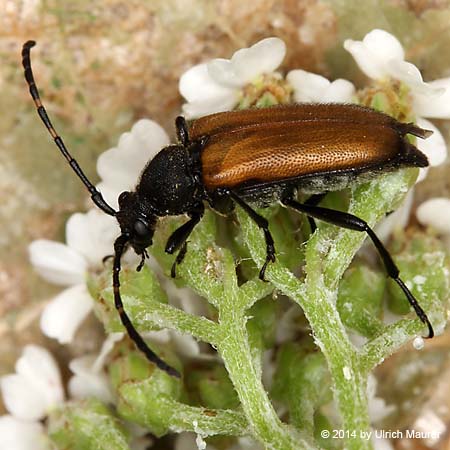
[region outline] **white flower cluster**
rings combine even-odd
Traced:
[[[93,209],[84,214],[76,213],[68,221],[66,227],[66,244],[44,240],[35,241],[29,246],[30,260],[37,271],[46,281],[67,287],[46,306],[41,317],[41,328],[44,334],[66,345],[72,341],[79,326],[92,309],[93,303],[86,286],[87,273],[101,269],[103,258],[112,252],[114,239],[119,235],[119,228],[114,218]],[[0,450],[31,449],[49,448],[40,421],[51,409],[64,401],[64,392],[57,364],[47,350],[34,346],[27,346],[16,366],[16,374],[4,376],[1,380],[1,388],[6,407],[11,414],[0,418]],[[418,141],[417,146],[427,155],[431,166],[442,164],[447,155],[444,139],[436,127],[424,118],[450,118],[450,77],[425,84],[417,67],[405,61],[403,47],[395,37],[382,30],[373,30],[361,41],[346,40],[344,46],[353,56],[362,71],[372,80],[395,79],[408,86],[412,99],[413,110],[421,127],[435,131],[431,138]],[[217,59],[195,66],[182,75],[179,85],[180,92],[187,101],[182,108],[186,118],[191,119],[217,112],[231,110],[238,104],[243,89],[260,75],[281,75],[275,72],[282,62],[287,48],[279,38],[267,38],[250,47],[239,50],[229,59]],[[156,122],[145,119],[137,122],[130,131],[121,136],[118,145],[102,154],[98,159],[97,170],[101,179],[98,187],[109,204],[116,208],[118,195],[123,191],[133,189],[143,167],[160,149],[169,144],[169,136]],[[68,391],[72,398],[95,396],[106,402],[114,401],[103,368],[107,354],[121,337],[119,333],[108,337],[99,356],[91,355],[72,361],[69,366],[74,375],[69,382]],[[331,82],[322,76],[301,70],[292,70],[285,77],[291,87],[293,100],[297,102],[352,102],[356,91],[351,82],[341,79]],[[450,235],[450,200],[445,198],[430,200],[418,209],[418,219],[424,224],[435,227],[438,231]],[[192,339],[183,345],[174,333],[162,332],[153,335],[163,341],[172,339],[191,356],[199,353],[198,345]],[[180,301],[185,310],[193,309],[189,299]],[[406,221],[410,213],[408,209],[402,213]],[[390,222],[399,220],[399,216],[391,215]],[[426,176],[426,169],[422,169],[420,180]],[[177,448],[185,448],[179,439]]]
[[[427,156],[431,167],[443,164],[447,158],[447,149],[443,136],[435,126],[424,117],[431,118],[450,119],[450,78],[439,79],[427,83],[423,81],[420,71],[412,64],[404,60],[404,51],[399,41],[393,36],[385,31],[376,29],[367,34],[362,41],[346,40],[343,47],[351,53],[361,70],[370,78],[377,80],[382,80],[388,78],[398,80],[408,86],[412,100],[417,124],[422,128],[432,130],[433,134],[429,139],[417,141],[417,147]],[[427,200],[417,208],[417,217],[420,223],[431,227],[450,238],[450,198],[439,197]],[[390,232],[394,226],[403,226],[407,223],[412,203],[412,191],[405,200],[404,206],[387,218],[382,234],[384,236]],[[421,168],[417,182],[424,180],[429,168]]]

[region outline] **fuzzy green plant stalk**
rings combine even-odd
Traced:
[[[347,230],[326,227],[318,230],[307,244],[306,251],[305,278],[301,281],[280,264],[276,263],[267,270],[267,277],[276,288],[287,295],[301,306],[308,320],[316,343],[325,356],[333,383],[333,391],[342,420],[342,429],[347,431],[345,448],[366,449],[371,448],[371,442],[364,438],[370,431],[368,412],[367,383],[368,367],[372,368],[412,337],[424,331],[424,326],[418,319],[404,320],[389,328],[375,339],[369,342],[360,350],[353,346],[343,325],[336,304],[340,278],[365,238],[364,234]],[[402,171],[401,173],[384,175],[379,179],[354,190],[349,211],[363,218],[372,226],[387,211],[398,203],[414,176],[411,171]],[[259,231],[245,215],[240,212],[239,216],[246,242],[255,261],[262,263],[264,259],[264,248],[258,240]],[[441,324],[444,319],[442,307],[431,291],[420,299],[425,308],[433,303],[440,314],[433,315]]]
[[[152,271],[145,269],[141,275],[126,269],[123,274],[122,292],[125,307],[140,333],[162,328],[172,329],[212,345],[219,353],[237,395],[239,406],[232,408],[213,408],[187,404],[183,383],[152,367],[126,344],[110,369],[112,383],[118,397],[117,411],[120,417],[143,426],[158,436],[169,432],[192,431],[206,438],[214,435],[251,436],[269,449],[305,449],[321,447],[316,440],[313,417],[318,411],[317,386],[302,379],[286,387],[293,413],[292,424],[282,422],[274,409],[273,400],[264,387],[261,376],[261,358],[264,348],[262,340],[253,338],[249,324],[252,309],[275,288],[297,303],[308,320],[314,340],[324,356],[327,368],[319,360],[311,361],[309,369],[318,383],[329,373],[335,400],[342,422],[339,427],[348,432],[344,437],[346,449],[370,449],[372,443],[366,439],[371,429],[368,413],[367,378],[372,369],[407,341],[425,331],[422,323],[413,315],[389,326],[383,326],[358,350],[350,341],[339,312],[337,299],[342,276],[365,238],[365,234],[325,225],[320,227],[308,241],[304,250],[304,276],[300,279],[279,259],[267,268],[268,283],[260,282],[256,270],[252,279],[239,284],[232,252],[216,243],[217,217],[209,211],[193,234],[185,261],[178,269],[178,283],[189,287],[206,299],[214,309],[215,319],[195,316],[169,305],[166,295]],[[353,189],[348,210],[373,225],[387,212],[397,205],[416,176],[415,170],[403,170],[398,173],[386,174],[371,182]],[[444,323],[444,310],[439,298],[446,293],[443,259],[437,258],[424,274],[426,281],[422,284],[421,303],[437,328]],[[265,258],[265,243],[262,233],[242,210],[237,209],[241,238],[259,268]],[[121,331],[122,327],[115,313],[108,273],[91,287],[101,295],[97,313],[109,331]],[[169,220],[158,234],[153,252],[167,272],[172,261],[164,255],[163,243],[176,224]],[[168,349],[154,346],[159,355],[183,372],[183,366]],[[441,291],[436,291],[432,279],[442,272]],[[274,227],[276,244],[283,237],[283,230]],[[405,273],[407,283],[414,273]],[[303,398],[291,398],[296,394]]]

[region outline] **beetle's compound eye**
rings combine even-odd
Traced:
[[[121,193],[118,198],[119,207],[121,207],[122,208],[127,202],[130,197],[130,193],[129,191],[125,191]]]
[[[134,223],[134,229],[137,235],[141,236],[145,236],[149,234],[149,228],[147,224],[143,221],[139,219]]]

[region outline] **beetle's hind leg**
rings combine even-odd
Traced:
[[[244,210],[257,225],[257,226],[263,230],[265,238],[266,244],[266,259],[260,271],[259,276],[260,280],[266,281],[264,277],[267,266],[270,262],[275,262],[275,250],[273,238],[269,230],[268,225],[268,221],[251,208],[245,201],[240,198],[237,194],[230,190],[227,190],[226,193],[228,195],[240,206],[244,209]]]
[[[314,194],[312,195],[305,201],[305,205],[317,206],[322,200],[325,197],[326,193],[321,193],[319,194]],[[307,217],[310,226],[311,234],[312,234],[316,231],[317,227],[315,221],[312,217],[308,216]]]
[[[282,203],[298,211],[316,219],[344,228],[367,233],[375,246],[382,260],[388,275],[391,278],[397,283],[404,293],[408,301],[421,321],[428,327],[428,338],[432,338],[434,334],[432,326],[426,314],[410,291],[399,276],[399,270],[392,258],[390,254],[376,235],[366,222],[358,217],[348,213],[311,205],[302,204],[290,198],[284,198]]]
[[[192,231],[201,219],[204,213],[204,207],[201,202],[196,210],[190,213],[190,220],[175,230],[169,238],[166,244],[165,251],[170,254],[172,254],[179,249],[179,251],[173,264],[171,270],[171,277],[176,278],[176,266],[180,264],[183,260],[187,251],[187,240]]]

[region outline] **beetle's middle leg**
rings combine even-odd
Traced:
[[[426,314],[410,291],[399,276],[399,270],[386,248],[366,222],[354,215],[344,212],[316,206],[302,204],[290,198],[283,198],[282,203],[296,210],[316,219],[344,228],[367,233],[375,246],[382,260],[388,275],[391,278],[397,283],[404,293],[408,301],[413,308],[420,320],[427,325],[429,333],[428,337],[431,338],[435,335],[432,326]]]
[[[242,199],[235,193],[231,190],[227,190],[227,194],[240,206],[244,209],[244,210],[257,225],[257,226],[263,230],[265,238],[266,244],[266,259],[260,271],[259,276],[261,280],[265,281],[264,275],[268,264],[275,261],[275,250],[273,238],[269,230],[268,225],[268,221],[264,217],[260,215],[255,211]]]
[[[172,254],[179,249],[179,251],[173,264],[171,270],[171,277],[175,279],[176,273],[176,266],[182,262],[187,250],[187,240],[192,231],[201,219],[204,213],[204,207],[201,203],[196,211],[190,213],[190,220],[182,225],[172,233],[166,244],[165,251],[170,254]]]

